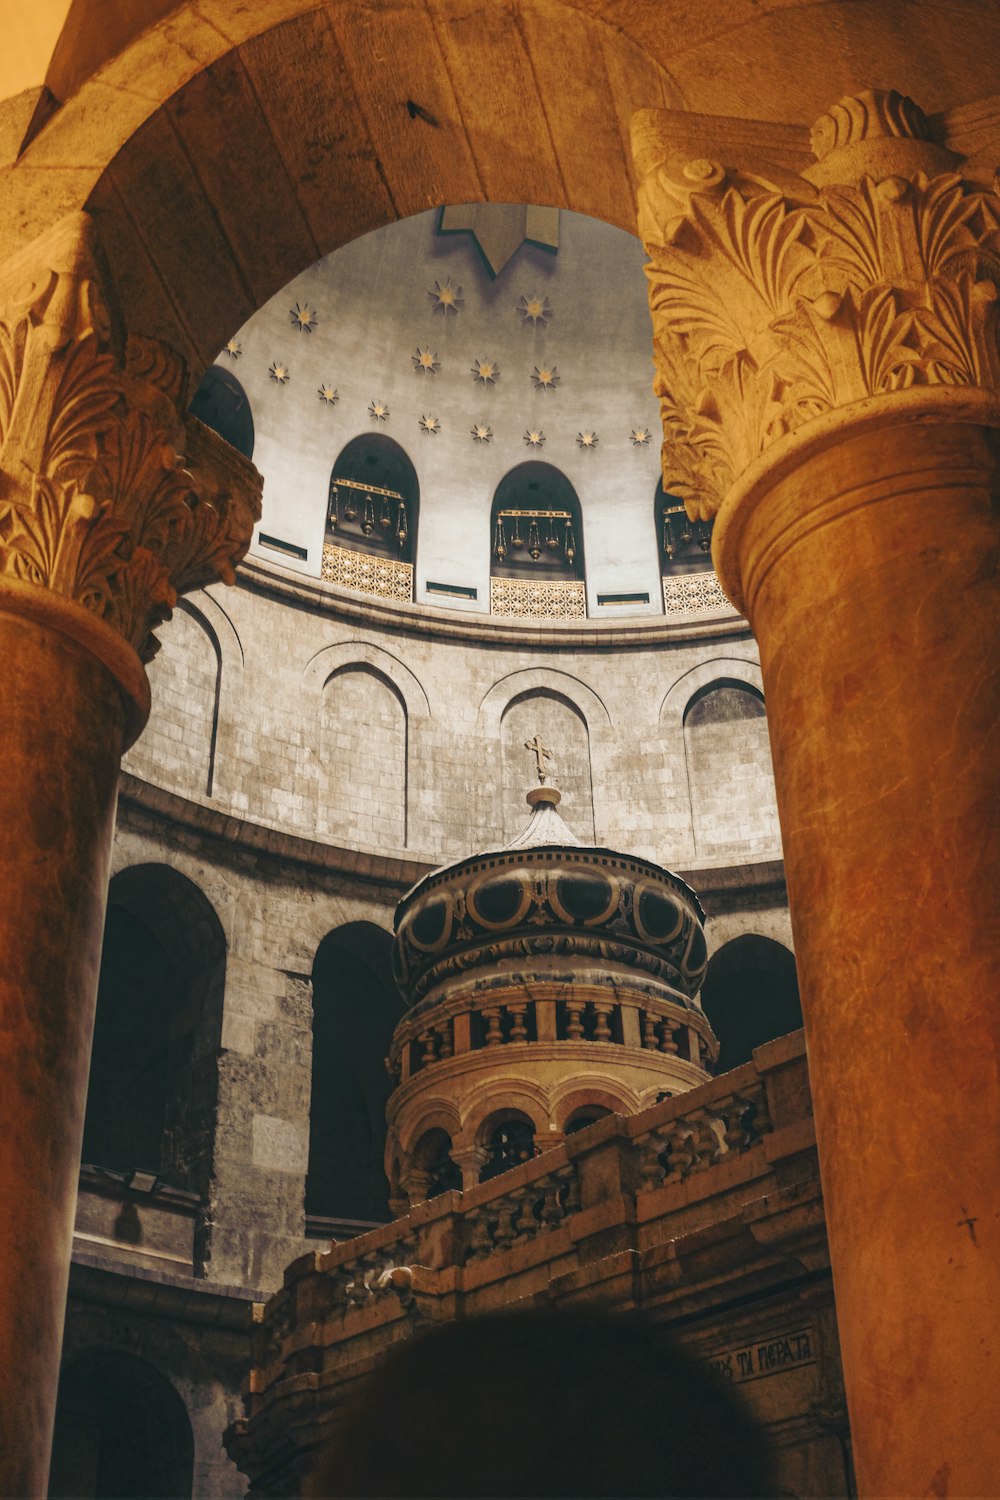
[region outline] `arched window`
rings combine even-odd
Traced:
[[[181,1397],[166,1378],[146,1362],[127,1355],[101,1351],[77,1359],[66,1365],[60,1380],[55,1421],[49,1489],[49,1497],[164,1497],[191,1497],[193,1485],[194,1445],[190,1420]]]
[[[451,1157],[452,1140],[443,1128],[433,1128],[421,1137],[412,1151],[410,1177],[421,1178],[420,1186],[426,1199],[430,1199],[450,1190],[462,1191],[462,1171]]]
[[[480,1182],[486,1182],[522,1163],[533,1158],[535,1152],[534,1126],[527,1116],[511,1111],[487,1131],[484,1143],[489,1154],[480,1172]]]
[[[495,490],[491,514],[491,612],[509,616],[552,617],[583,617],[586,613],[581,515],[578,498],[572,484],[559,470],[546,463],[531,460],[510,471]]]
[[[701,993],[701,1005],[721,1045],[715,1073],[726,1072],[749,1060],[755,1048],[797,1029],[803,1024],[794,955],[781,944],[764,936],[747,934],[726,943],[710,960]]]
[[[404,450],[391,439],[380,434],[366,434],[349,441],[333,465],[329,484],[323,566],[323,578],[345,587],[400,600],[412,600],[419,489],[416,472]]]
[[[318,948],[313,969],[313,1048],[309,1154],[306,1200],[307,1217],[363,1224],[388,1220],[388,1187],[384,1167],[386,1125],[385,1108],[392,1085],[385,1063],[393,1030],[404,1009],[391,976],[391,935],[370,922],[347,923],[326,936]]]
[[[569,1135],[584,1129],[602,1119],[609,1116],[613,1113],[609,1108],[599,1105],[587,1105],[579,1108],[571,1113],[564,1126],[564,1134]]]
[[[711,548],[712,522],[689,520],[683,501],[665,492],[661,480],[657,486],[655,499],[657,530],[659,540],[661,571],[663,576],[692,574],[712,570]]]
[[[146,865],[125,869],[110,882],[83,1140],[83,1161],[129,1175],[137,1171],[205,1196],[209,1184],[226,962],[226,940],[213,906],[190,880],[166,865]]]
[[[191,413],[247,458],[252,459],[254,445],[254,425],[249,400],[239,380],[226,368],[214,364],[206,372],[190,404]]]

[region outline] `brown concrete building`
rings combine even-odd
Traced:
[[[1000,258],[997,14],[978,0],[682,7],[634,0],[518,0],[518,4],[48,0],[5,8],[0,70],[0,692],[4,718],[0,1183],[9,1214],[0,1274],[0,1471],[7,1494],[45,1494],[55,1424],[52,1494],[226,1494],[310,1492],[316,1452],[360,1374],[429,1323],[513,1303],[639,1307],[737,1382],[776,1442],[788,1494],[851,1494],[869,1495],[989,1495],[1000,1471],[991,1407],[997,1307],[996,722],[995,506]],[[555,752],[566,834],[545,797],[520,845],[529,741]]]

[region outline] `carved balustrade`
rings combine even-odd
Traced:
[[[492,1000],[475,995],[451,996],[447,1007],[434,1007],[406,1018],[397,1029],[388,1060],[389,1073],[401,1082],[432,1066],[468,1052],[524,1044],[596,1043],[679,1057],[711,1072],[718,1048],[702,1012],[647,995],[621,997],[612,995],[600,998],[568,997],[564,1000]]]

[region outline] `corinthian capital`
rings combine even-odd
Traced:
[[[102,290],[92,222],[77,213],[0,268],[0,576],[47,589],[77,603],[111,625],[145,661],[157,649],[152,629],[168,616],[179,594],[216,579],[231,582],[260,512],[261,479],[254,468],[182,413],[184,371],[171,351],[146,339],[128,338],[118,355]]]
[[[702,518],[714,516],[730,488],[776,444],[821,418],[920,387],[970,387],[996,395],[1000,381],[997,287],[1000,276],[1000,201],[991,169],[988,181],[948,143],[946,119],[931,125],[913,102],[897,94],[868,92],[836,104],[811,131],[644,111],[633,123],[633,151],[640,175],[639,229],[650,258],[647,271],[654,328],[656,382],[664,429],[664,484]],[[717,144],[730,164],[690,150],[695,140],[708,151]]]

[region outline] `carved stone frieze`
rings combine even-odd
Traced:
[[[938,143],[917,105],[897,94],[870,93],[842,101],[818,122],[811,137],[816,166],[778,174],[781,183],[706,159],[680,162],[670,151],[670,117],[650,112],[638,121],[633,142],[641,175],[639,229],[650,258],[647,268],[654,333],[656,380],[664,429],[663,481],[699,518],[713,517],[732,484],[774,443],[828,413],[915,386],[981,387],[995,392],[1000,382],[997,287],[1000,282],[1000,199],[995,182],[977,183],[962,175],[962,160]]]
[[[172,352],[152,341],[129,337],[119,359],[98,270],[93,224],[85,214],[76,214],[0,268],[0,574],[50,590],[88,609],[115,628],[145,661],[157,650],[151,631],[168,616],[179,594],[216,579],[231,582],[260,512],[261,480],[252,466],[197,424],[180,416],[186,373]]]

